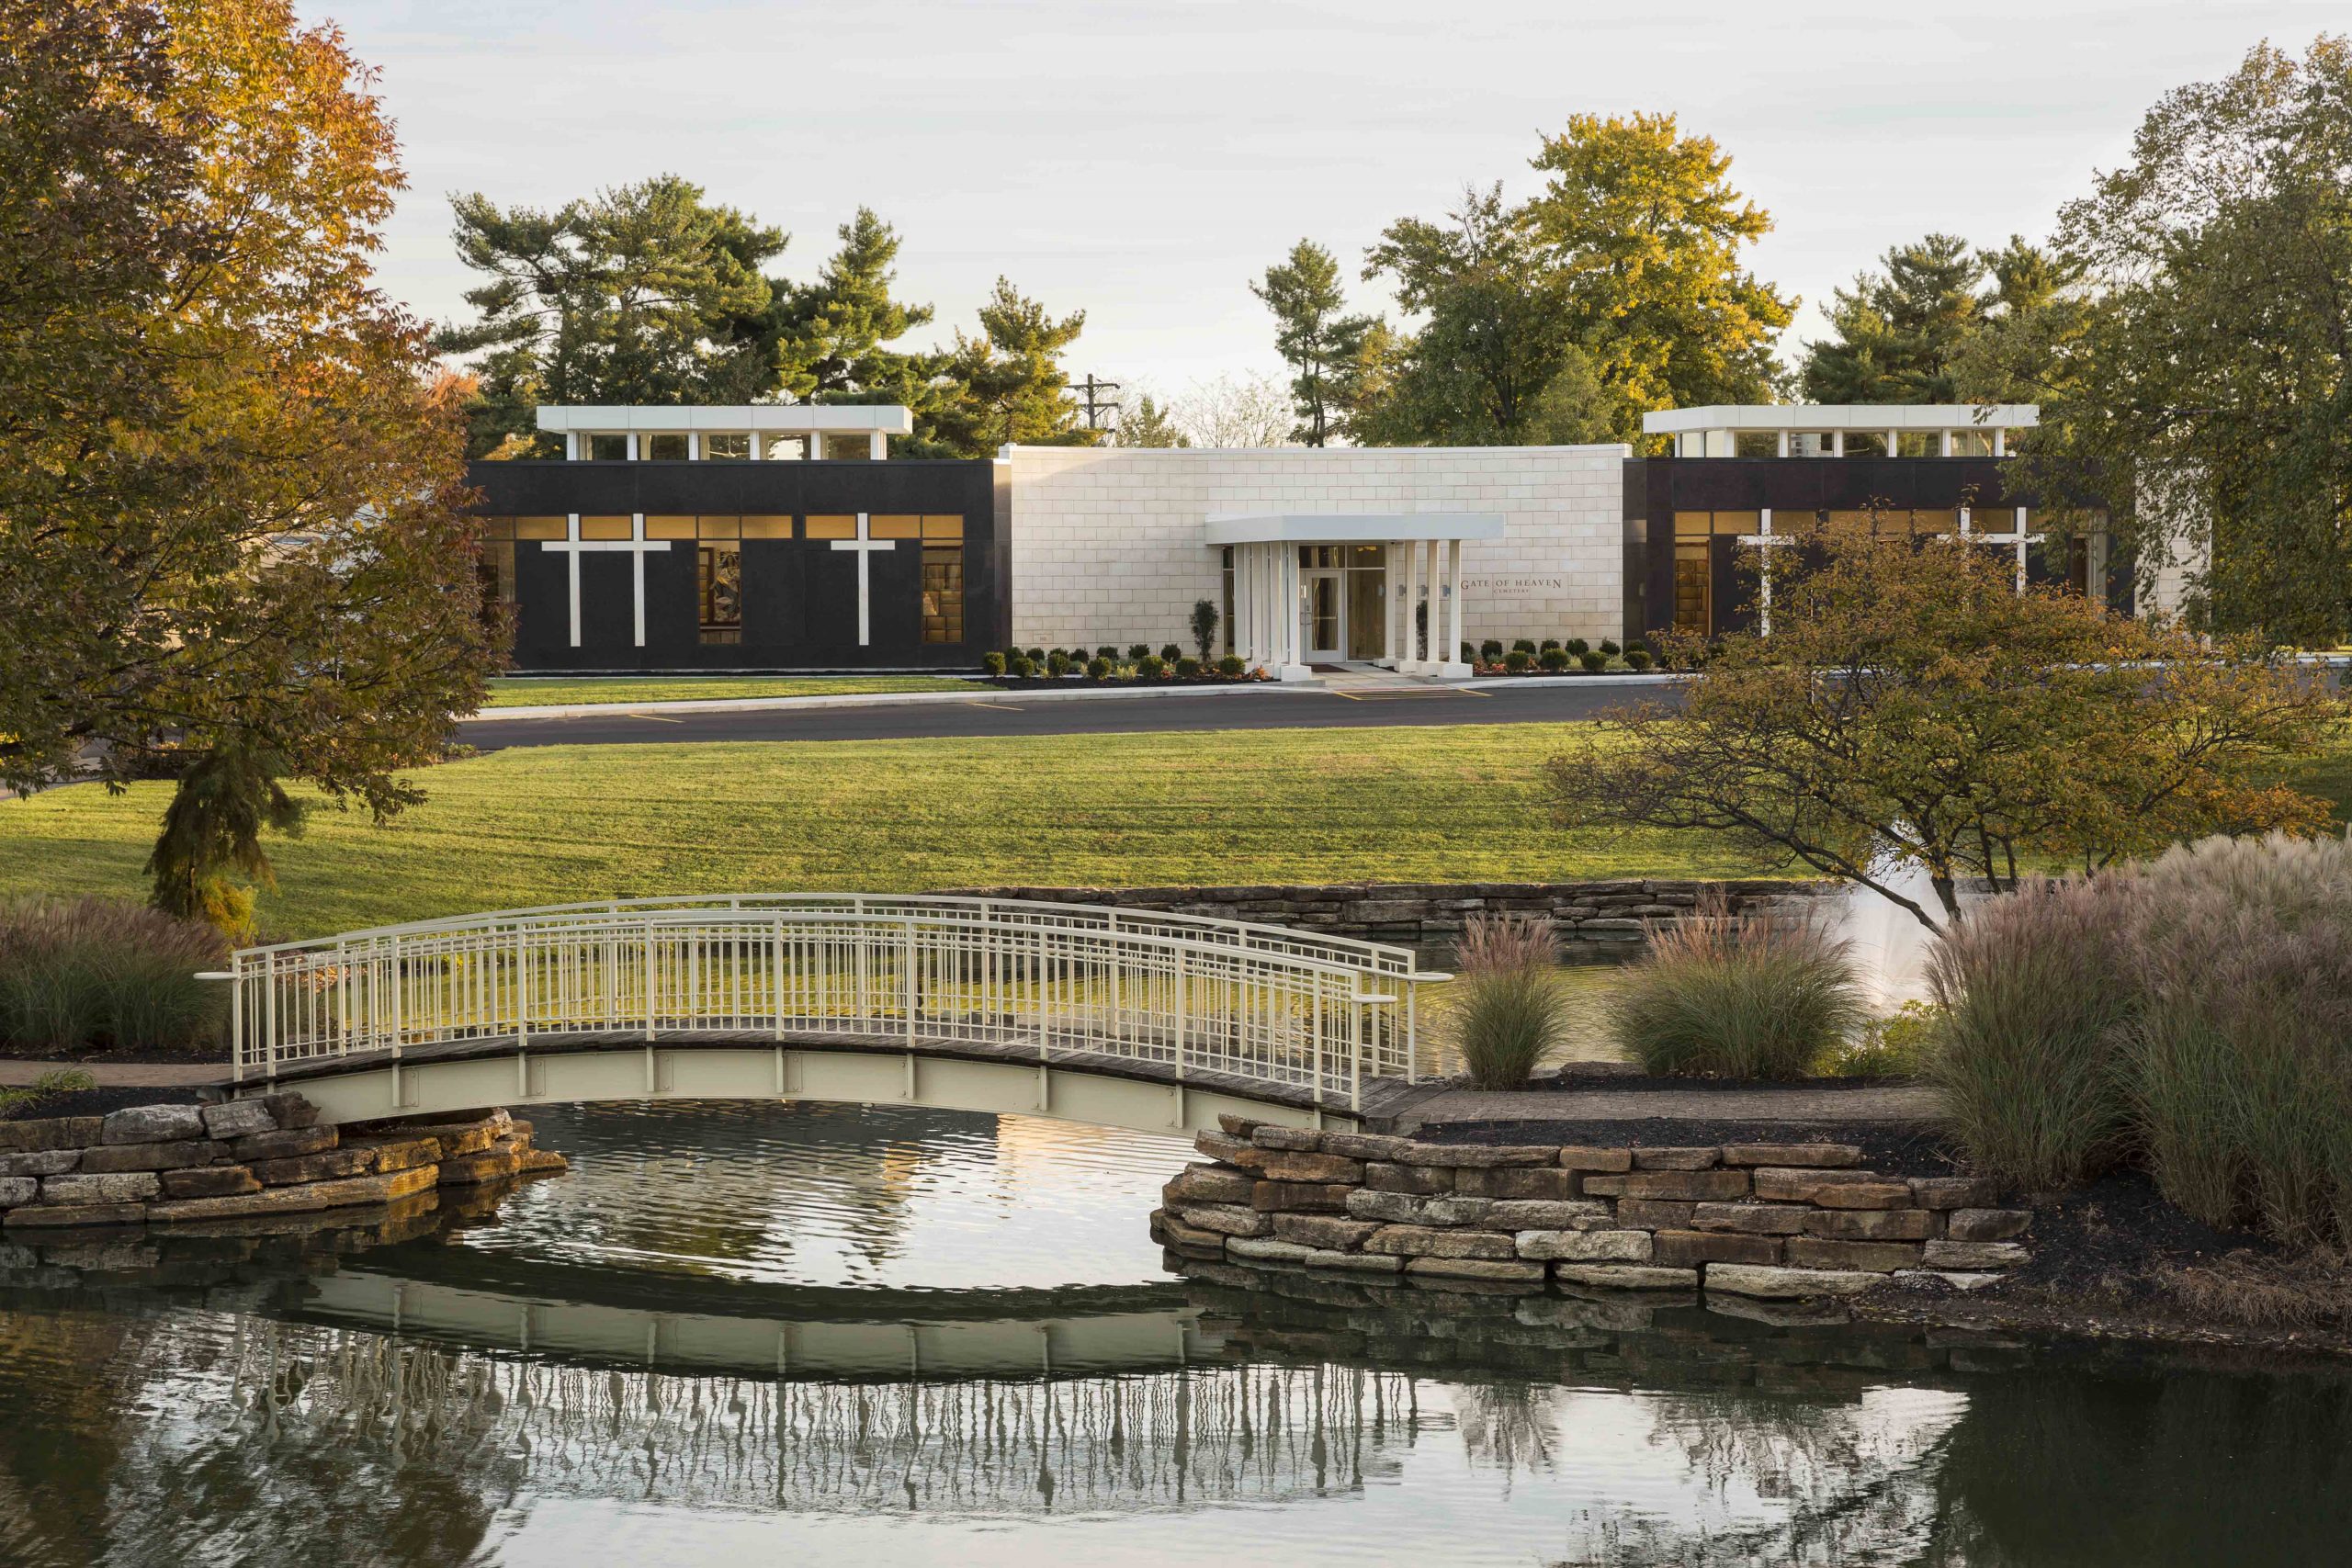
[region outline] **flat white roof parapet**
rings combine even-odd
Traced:
[[[539,405],[537,410],[537,428],[552,433],[682,432],[751,432],[793,434],[877,431],[887,434],[909,435],[913,430],[911,411],[903,405],[739,405],[731,406],[575,405]]]
[[[1331,513],[1212,514],[1205,520],[1204,541],[1209,546],[1269,543],[1377,543],[1501,538],[1507,521],[1500,513]]]
[[[1644,413],[1642,425],[1646,434],[1666,434],[1720,430],[1778,431],[1883,431],[1913,429],[2031,428],[2038,425],[2039,408],[2034,404],[1963,404],[1859,405],[1714,405]]]

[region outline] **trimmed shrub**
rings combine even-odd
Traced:
[[[1849,947],[1829,934],[1813,912],[1733,915],[1721,894],[1709,894],[1691,914],[1673,925],[1651,928],[1647,953],[1630,969],[1607,1006],[1616,1042],[1648,1072],[1658,1075],[1791,1079],[1807,1076],[1860,1026],[1866,1015]]]
[[[1238,654],[1229,654],[1217,660],[1216,669],[1220,674],[1229,679],[1239,678],[1247,672],[1247,661]]]
[[[1580,637],[1568,639],[1562,645],[1571,656],[1580,660],[1589,649],[1589,642]]]
[[[1148,644],[1136,643],[1127,647],[1125,658],[1131,661],[1139,661],[1151,656],[1151,649]]]
[[[1539,650],[1533,639],[1521,637],[1513,641],[1512,649],[1529,655],[1532,659]]]
[[[1563,671],[1568,667],[1569,658],[1565,650],[1555,646],[1545,649],[1540,656],[1539,662],[1544,670],[1554,672]]]
[[[1596,650],[1587,650],[1577,656],[1579,664],[1585,672],[1596,675],[1605,671],[1609,660],[1607,656]]]
[[[1007,665],[1006,655],[998,651],[989,651],[982,655],[982,667],[985,674],[993,678],[1000,678],[1004,675]]]
[[[1545,638],[1540,644],[1537,650],[1539,657],[1543,654],[1561,649],[1562,644],[1558,639],[1551,638]]]
[[[1645,649],[1637,647],[1626,650],[1623,657],[1629,670],[1638,672],[1645,671],[1652,664],[1652,656]]]
[[[1037,663],[1025,653],[1013,659],[1010,666],[1010,672],[1013,677],[1023,679],[1032,678],[1036,674]]]
[[[1515,649],[1505,657],[1505,667],[1510,673],[1524,674],[1531,667],[1531,655],[1526,649]]]
[[[1049,652],[1046,664],[1046,674],[1057,679],[1068,676],[1070,666],[1069,657],[1062,649],[1057,649]]]
[[[1166,670],[1165,661],[1157,655],[1147,653],[1136,660],[1136,670],[1138,679],[1148,681],[1156,681],[1162,678]]]
[[[1042,666],[1045,660],[1045,650],[1041,648],[1033,648],[1026,650],[1026,654],[1033,665]]]
[[[1088,677],[1096,681],[1102,681],[1109,679],[1113,671],[1114,666],[1110,659],[1099,656],[1088,661],[1085,671]]]
[[[1199,677],[1202,668],[1201,660],[1191,656],[1180,656],[1174,662],[1174,671],[1179,678],[1190,680]]]
[[[1614,640],[1605,639],[1599,644],[1599,651],[1606,657],[1613,658],[1619,656],[1623,650]]]
[[[1531,1072],[1560,1042],[1566,1023],[1567,1003],[1557,974],[1558,942],[1553,920],[1545,916],[1474,914],[1467,919],[1457,950],[1456,978],[1446,991],[1445,1031],[1473,1081],[1483,1089],[1508,1089],[1523,1087]]]
[[[1181,645],[1170,643],[1162,646],[1158,652],[1158,657],[1165,663],[1172,666],[1177,660],[1183,657]]]
[[[225,985],[194,979],[197,971],[224,968],[229,955],[227,942],[209,925],[122,901],[87,897],[74,899],[31,898],[0,903],[0,1041],[13,1047],[69,1052],[107,1047],[207,1051],[218,1048],[230,998]]]
[[[1499,662],[1505,650],[1503,643],[1498,639],[1489,638],[1480,643],[1478,651],[1480,660],[1490,664]]]
[[[1095,649],[1095,656],[1100,660],[1115,663],[1120,657],[1119,650],[1114,646],[1104,645]]]

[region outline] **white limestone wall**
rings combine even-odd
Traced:
[[[1203,525],[1211,513],[1499,512],[1508,519],[1505,537],[1464,546],[1464,639],[1547,637],[1623,638],[1623,445],[1566,447],[1257,449],[1010,447],[1012,641],[1024,646],[1190,643],[1187,626],[1194,601],[1221,599],[1219,552],[1202,543]]]

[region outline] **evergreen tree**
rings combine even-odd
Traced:
[[[1329,251],[1310,240],[1301,239],[1284,262],[1272,266],[1250,288],[1276,316],[1276,349],[1293,370],[1292,392],[1299,421],[1294,436],[1310,447],[1323,447],[1333,434],[1346,434],[1355,404],[1354,377],[1367,333],[1377,324],[1377,317],[1347,314],[1338,263]]]
[[[454,197],[459,260],[491,279],[464,296],[480,314],[474,324],[445,329],[435,341],[446,353],[481,355],[471,449],[474,454],[554,455],[534,428],[533,407],[539,403],[742,403],[773,395],[784,382],[768,322],[775,291],[759,268],[784,251],[788,237],[729,208],[708,204],[700,186],[667,174],[567,204],[552,212],[520,207],[503,211],[481,194]]]
[[[1123,408],[1110,444],[1117,446],[1145,448],[1170,448],[1190,446],[1192,441],[1177,423],[1173,412],[1147,392],[1137,392],[1130,405]]]
[[[898,351],[885,346],[934,320],[931,305],[902,302],[893,294],[900,237],[869,208],[861,207],[853,220],[837,230],[840,244],[811,285],[794,287],[771,281],[774,299],[768,314],[776,346],[780,389],[798,400],[810,402],[898,403],[919,408],[928,401],[929,384],[939,372],[938,355]]]
[[[1917,242],[1888,250],[1883,273],[1859,275],[1852,288],[1837,289],[1829,314],[1837,337],[1812,345],[1798,378],[1804,400],[1820,403],[1945,403],[1959,400],[1955,361],[1982,325],[1986,303],[1978,291],[1987,273],[1986,261],[1958,236],[1933,232]],[[2019,288],[2031,288],[2039,280],[2028,248],[2008,257]]]
[[[1069,400],[1060,357],[1083,330],[1083,310],[1057,320],[1001,276],[989,300],[979,308],[980,335],[968,338],[959,331],[943,368],[948,386],[928,418],[918,423],[917,440],[924,449],[945,455],[983,457],[1003,444],[1091,445],[1102,434],[1081,427],[1076,405]]]

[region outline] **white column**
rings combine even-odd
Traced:
[[[1450,588],[1449,640],[1444,660],[1457,678],[1468,678],[1471,670],[1461,652],[1464,637],[1463,539],[1449,542]]]
[[[579,434],[575,431],[566,431],[565,435],[565,457],[567,460],[577,460],[579,457]]]
[[[639,437],[636,432],[632,431],[627,434],[627,459],[633,462],[639,460]]]
[[[1419,666],[1419,649],[1416,639],[1415,618],[1419,599],[1420,556],[1418,542],[1408,541],[1401,545],[1404,565],[1400,608],[1401,626],[1401,651],[1397,667],[1402,672],[1418,672]]]
[[[1994,456],[1997,457],[2006,456],[2005,446],[2005,427],[1996,426],[1993,432],[1994,437]]]
[[[1298,546],[1286,544],[1280,546],[1276,561],[1278,606],[1275,631],[1278,665],[1275,674],[1282,680],[1305,679],[1310,674],[1303,660],[1301,598],[1301,576],[1298,562]]]
[[[886,434],[877,429],[869,432],[869,459],[876,461],[881,461],[886,459]]]
[[[763,438],[761,433],[755,429],[748,434],[748,457],[750,461],[755,462],[763,460]]]
[[[1397,546],[1392,541],[1385,547],[1383,598],[1384,613],[1384,655],[1381,662],[1392,669],[1396,667],[1398,656],[1398,645],[1396,628],[1396,607],[1399,602],[1399,564]]]
[[[1425,581],[1428,613],[1424,659],[1428,672],[1434,673],[1446,660],[1447,653],[1441,646],[1444,631],[1443,573],[1441,541],[1433,538],[1426,542],[1427,562]]]
[[[687,434],[687,458],[691,461],[701,459],[700,433],[689,431]]]
[[[1246,544],[1235,544],[1233,547],[1233,603],[1227,633],[1232,652],[1249,664],[1251,660],[1250,629],[1252,612],[1250,589],[1250,547]]]

